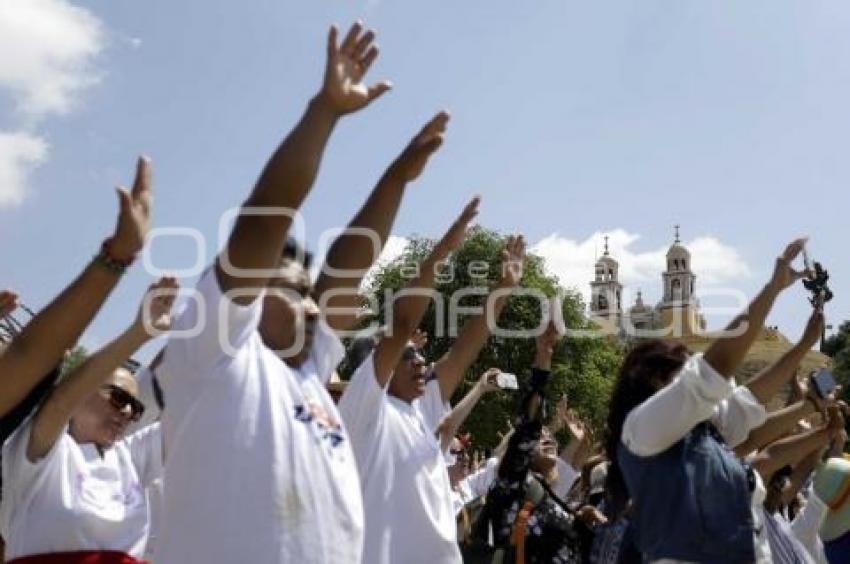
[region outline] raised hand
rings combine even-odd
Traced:
[[[570,433],[577,441],[582,442],[590,436],[587,425],[585,424],[575,412],[569,411],[566,417],[566,426]]]
[[[420,351],[424,348],[428,341],[428,334],[420,329],[416,329],[410,339],[416,349]]]
[[[465,207],[461,213],[455,221],[450,227],[439,243],[442,247],[442,251],[446,253],[450,252],[458,248],[462,244],[466,237],[468,228],[470,223],[478,214],[478,207],[480,203],[480,196],[475,196]]]
[[[497,391],[500,389],[497,383],[498,374],[502,372],[499,368],[490,368],[479,378],[478,385],[483,393]]]
[[[524,239],[522,235],[509,237],[502,252],[502,283],[507,286],[512,287],[517,287],[521,281],[526,258],[526,247]]]
[[[447,112],[443,111],[435,115],[410,142],[390,167],[390,171],[399,175],[406,182],[412,181],[420,175],[428,160],[438,149],[442,145],[443,137],[450,117]]]
[[[174,277],[164,277],[155,283],[150,285],[145,295],[135,324],[144,329],[149,336],[154,336],[171,330],[172,314],[171,310],[179,289],[179,285]]]
[[[0,319],[14,312],[18,305],[18,297],[15,292],[8,290],[2,290],[0,293]]]
[[[328,37],[327,62],[323,84],[320,96],[335,114],[342,115],[356,111],[366,106],[391,88],[391,83],[384,81],[367,87],[362,81],[379,52],[377,46],[373,44],[375,33],[372,29],[363,34],[363,24],[358,21],[352,25],[341,44],[337,44],[338,29],[332,25]]]
[[[119,201],[119,215],[115,233],[110,242],[110,252],[117,258],[130,261],[142,248],[150,226],[150,217],[152,201],[152,169],[150,159],[144,156],[138,158],[135,179],[131,190],[121,187],[116,188]]]
[[[806,238],[801,238],[794,241],[788,245],[782,255],[777,258],[774,272],[770,281],[770,285],[778,291],[783,291],[808,274],[805,270],[798,271],[793,268],[791,264],[794,259],[801,253],[806,242]]]

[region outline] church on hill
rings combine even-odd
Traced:
[[[606,235],[603,254],[595,263],[595,278],[590,282],[591,292],[589,311],[590,318],[603,328],[621,336],[686,337],[701,335],[705,332],[705,321],[700,311],[700,305],[696,293],[696,275],[691,268],[691,253],[681,242],[677,224],[674,240],[666,255],[666,269],[660,274],[663,291],[661,300],[653,308],[644,303],[641,291],[637,292],[635,303],[627,309],[623,306],[622,297],[623,284],[619,281],[619,262],[609,253],[608,239]]]
[[[636,294],[636,302],[630,307],[624,309],[622,297],[623,286],[618,277],[619,264],[609,251],[607,236],[605,240],[604,252],[595,265],[595,275],[591,283],[591,297],[588,310],[590,319],[608,333],[622,339],[630,337],[672,339],[682,343],[695,352],[706,351],[716,336],[708,333],[696,293],[696,275],[692,269],[690,252],[680,241],[679,226],[675,226],[675,240],[666,253],[666,269],[661,273],[662,299],[654,306],[645,305],[640,290]],[[777,360],[794,345],[780,332],[778,327],[763,327],[742,364],[735,373],[740,381],[745,381]],[[805,374],[830,365],[830,359],[815,349],[807,352],[800,366],[800,373]],[[782,397],[778,397],[774,407],[780,407]]]

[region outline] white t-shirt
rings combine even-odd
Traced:
[[[174,324],[177,331],[201,325],[200,334],[190,339],[171,338],[156,374],[164,392],[163,426],[165,435],[164,522],[156,550],[158,564],[223,563],[359,563],[363,539],[363,510],[355,460],[338,412],[323,384],[345,354],[340,340],[323,321],[317,329],[309,359],[298,371],[290,367],[264,345],[257,329],[262,311],[262,297],[244,307],[223,296],[213,268],[201,277],[195,289],[202,300],[192,300]],[[222,341],[229,343],[230,351],[223,348]]]
[[[457,487],[453,492],[453,506],[456,514],[460,512],[465,505],[487,494],[491,485],[495,482],[498,473],[499,459],[492,457],[486,461],[484,465],[475,472],[471,473],[458,483]]]
[[[579,478],[580,474],[575,468],[559,457],[556,462],[558,474],[558,479],[553,491],[561,500],[566,500],[569,492],[576,480]]]
[[[432,403],[428,398],[440,386],[435,382],[426,386],[426,401],[409,404],[388,394],[386,389],[379,386],[375,376],[373,356],[369,356],[354,373],[340,401],[340,409],[349,432],[360,472],[365,510],[367,517],[363,562],[370,564],[437,564],[462,562],[457,543],[456,523],[448,474],[434,431],[439,423],[440,408],[429,414],[423,413],[420,406]]]
[[[159,425],[150,426],[117,442],[101,456],[94,444],[79,444],[64,430],[47,455],[35,463],[28,461],[26,453],[33,422],[32,418],[15,432],[3,446],[3,502],[0,506],[0,529],[6,542],[6,560],[32,555],[89,550],[120,551],[136,558],[143,556],[148,533],[148,507],[145,488],[162,474],[162,443]]]

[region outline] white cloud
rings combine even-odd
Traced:
[[[28,174],[47,159],[47,143],[31,130],[50,114],[65,114],[71,110],[79,94],[83,89],[97,81],[94,59],[101,52],[105,40],[101,22],[87,10],[73,5],[68,0],[0,0],[0,92],[9,92],[22,123],[13,131],[0,131],[0,207],[19,205],[26,198]]]
[[[26,181],[29,173],[36,167],[45,161],[49,147],[43,139],[23,132],[11,133],[0,132],[0,207],[7,205],[17,205],[22,201],[26,193]]]
[[[1,0],[0,5],[0,87],[11,92],[19,111],[31,119],[39,119],[50,113],[65,113],[70,110],[77,94],[98,79],[92,62],[103,48],[104,38],[101,22],[91,13],[64,0]]]
[[[388,264],[397,258],[402,255],[410,239],[405,237],[390,235],[381,253],[375,263],[363,279],[362,288],[368,287],[379,269]]]
[[[589,295],[589,283],[594,275],[594,264],[603,251],[603,237],[608,234],[610,253],[620,264],[620,280],[626,288],[625,297],[629,306],[637,290],[641,289],[650,304],[661,295],[661,273],[665,268],[667,245],[656,249],[641,250],[635,247],[641,236],[622,229],[615,229],[605,233],[597,232],[583,240],[575,240],[554,233],[542,239],[531,247],[531,251],[543,257],[550,272],[558,277],[563,285],[575,288],[587,299]],[[685,244],[692,254],[692,269],[697,276],[697,295],[701,286],[733,284],[751,275],[751,271],[736,249],[711,236],[700,236]]]

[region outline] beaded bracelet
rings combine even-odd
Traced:
[[[105,239],[99,253],[94,258],[95,263],[116,274],[123,275],[126,270],[135,260],[135,256],[128,259],[120,259],[115,257],[112,252],[110,246],[110,239]]]

